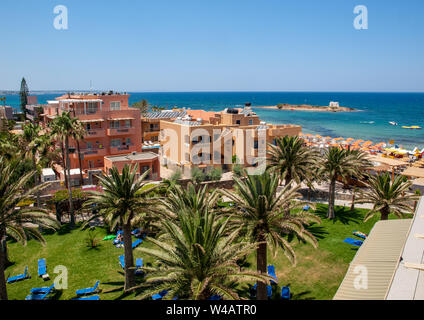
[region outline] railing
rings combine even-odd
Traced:
[[[135,127],[120,127],[118,128],[111,128],[107,129],[108,135],[112,135],[127,134],[134,134],[135,132]]]

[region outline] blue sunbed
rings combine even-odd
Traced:
[[[38,262],[38,276],[41,277],[42,277],[47,274],[46,264],[46,260],[43,258],[44,259],[39,259]]]
[[[281,299],[286,300],[290,300],[290,289],[287,285],[287,287],[282,287],[281,290]]]
[[[366,239],[367,237],[367,235],[359,231],[355,231],[351,233],[354,233],[352,234],[363,239]]]
[[[76,291],[76,295],[80,296],[81,295],[85,295],[92,294],[98,292],[98,286],[100,281],[97,281],[93,287],[82,289],[80,289]]]
[[[132,248],[134,249],[135,248],[143,242],[143,240],[142,239],[138,239],[133,243],[132,244]]]
[[[272,287],[271,285],[267,285],[267,294],[268,298],[271,298],[272,294]],[[257,285],[255,282],[255,286],[254,284],[253,288],[256,294]],[[256,296],[256,295],[257,294],[253,295]]]
[[[100,297],[97,295],[93,295],[95,296],[81,297],[73,299],[74,300],[92,301],[96,301],[100,300]]]
[[[207,300],[219,301],[217,300],[222,300],[222,297],[220,295],[216,294],[212,296]]]
[[[355,246],[359,246],[360,247],[363,243],[364,242],[360,240],[356,240],[351,238],[346,238],[344,241],[344,242]]]
[[[54,283],[52,286],[48,288],[46,292],[44,293],[36,294],[38,293],[28,295],[25,299],[26,300],[46,300],[48,295],[49,295],[54,288]]]
[[[125,260],[124,255],[120,255],[122,256],[119,256],[119,262],[123,270],[124,268],[125,270]],[[142,268],[143,266],[143,260],[142,258],[138,258],[137,260],[136,258],[136,268]],[[137,274],[141,274],[144,272],[140,270],[136,270],[135,273]]]
[[[50,287],[46,287],[32,288],[30,291],[31,294],[44,294],[44,293],[52,291],[54,288],[54,283],[52,288],[52,286]]]
[[[310,206],[309,205],[305,205],[302,210],[304,211],[308,211],[310,208]]]
[[[113,243],[114,245],[121,244],[124,242],[122,241],[117,240],[118,235],[122,235],[123,237],[123,231],[118,231],[116,237],[114,241],[113,239]]]
[[[270,281],[272,285],[273,283],[276,284],[277,284],[278,280],[275,272],[275,268],[274,265],[268,265],[267,268],[268,271],[268,275],[272,276],[275,280],[276,281],[272,280]]]
[[[7,283],[17,282],[18,281],[28,279],[30,278],[30,276],[27,269],[28,269],[26,265],[24,274],[19,275],[11,277],[10,276],[7,280]]]
[[[163,290],[157,294],[152,295],[152,299],[155,300],[159,300],[163,298],[164,296],[168,294],[167,290]]]

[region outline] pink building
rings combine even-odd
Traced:
[[[45,125],[63,112],[70,112],[73,116],[78,118],[84,124],[87,134],[80,142],[80,146],[82,161],[82,169],[84,174],[89,174],[90,171],[97,172],[100,170],[105,170],[105,156],[119,156],[142,152],[142,138],[140,114],[140,110],[129,107],[128,101],[129,95],[109,92],[108,94],[72,94],[60,96],[53,101],[49,101],[47,106],[44,106],[43,121]],[[79,168],[77,146],[75,141],[70,140],[70,157],[72,169]],[[58,168],[58,172],[63,179],[63,172],[62,168]]]

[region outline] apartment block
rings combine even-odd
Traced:
[[[172,169],[180,169],[186,177],[190,176],[192,168],[196,167],[206,171],[213,167],[221,167],[224,171],[231,169],[234,161],[248,167],[255,167],[258,163],[258,157],[265,157],[259,153],[268,147],[268,143],[274,143],[277,137],[298,135],[302,129],[299,125],[274,125],[263,122],[250,107],[242,108],[228,108],[220,112],[214,112],[199,110],[188,110],[186,115],[172,121],[162,120],[160,126],[161,160],[162,164]],[[261,143],[264,148],[261,149]]]

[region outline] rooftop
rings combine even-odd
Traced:
[[[165,111],[153,112],[149,112],[146,114],[142,115],[142,118],[153,119],[170,119],[179,117],[183,117],[187,114],[186,111],[181,111],[163,110]]]

